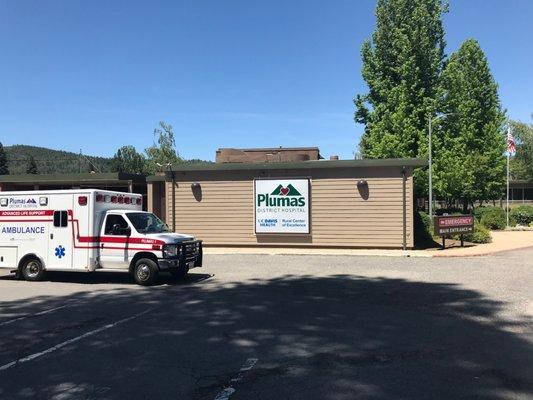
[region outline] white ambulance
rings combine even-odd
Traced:
[[[142,285],[154,284],[160,271],[167,271],[177,278],[183,276],[192,268],[202,266],[202,243],[191,236],[173,233],[166,224],[153,214],[142,211],[142,195],[91,189],[79,190],[30,191],[26,192],[0,192],[0,268],[7,268],[28,280],[40,280],[45,271],[122,271],[132,273],[136,282]]]

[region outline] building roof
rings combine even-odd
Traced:
[[[0,183],[71,183],[93,183],[131,181],[141,183],[145,182],[145,176],[143,175],[132,174],[116,172],[110,173],[82,173],[60,174],[30,174],[8,175],[0,175]]]
[[[172,167],[172,171],[177,172],[225,171],[254,170],[299,170],[320,169],[343,168],[367,168],[390,167],[423,167],[428,165],[427,160],[418,158],[402,158],[400,159],[368,159],[346,160],[321,160],[294,162],[254,163],[226,163],[204,164],[182,164]],[[147,177],[147,181],[161,181],[165,180],[165,176],[159,175]]]

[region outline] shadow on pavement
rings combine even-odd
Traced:
[[[81,272],[47,271],[43,281],[58,283],[89,284],[128,284],[137,285],[134,280],[131,274],[123,272],[100,272],[89,273]],[[202,280],[213,275],[202,274],[191,272],[186,277],[180,278],[173,278],[170,274],[162,272],[159,276],[159,282],[154,286],[163,285],[180,285],[194,283],[197,279]],[[0,276],[0,280],[18,280],[14,274]],[[28,283],[38,285],[40,282],[32,282]]]
[[[515,399],[533,396],[531,377],[533,351],[530,343],[518,333],[528,321],[504,321],[498,315],[504,305],[456,285],[342,275],[324,277],[288,275],[273,279],[222,284],[199,274],[183,285],[141,290],[121,288],[108,292],[84,292],[60,301],[86,301],[97,315],[104,318],[115,311],[123,316],[132,315],[132,311],[153,308],[152,312],[121,327],[110,329],[103,338],[92,336],[77,344],[83,351],[83,357],[72,357],[64,350],[0,373],[0,399],[61,398],[143,399],[148,398],[211,399],[228,383],[244,360],[253,356],[260,361],[238,383],[234,399]],[[25,338],[39,338],[45,326],[35,318],[13,337],[0,334],[0,349],[10,349]],[[58,298],[41,296],[23,304],[3,302],[0,307],[13,313],[29,313],[36,307],[54,307]],[[11,349],[0,354],[0,365],[13,355]],[[41,378],[34,381],[25,378],[29,372]],[[89,321],[81,333],[92,328]]]

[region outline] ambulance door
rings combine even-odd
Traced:
[[[131,230],[128,223],[122,215],[111,213],[107,215],[103,225],[100,237],[99,260],[100,265],[104,268],[125,269],[129,267],[130,260],[128,252],[129,248],[129,235],[126,230]]]
[[[72,195],[54,195],[49,198],[50,208],[53,212],[53,220],[49,227],[48,249],[47,262],[47,268],[55,268],[68,269],[72,268],[73,238],[73,228],[70,215],[72,212]]]

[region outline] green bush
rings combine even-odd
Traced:
[[[487,208],[488,209],[483,211],[482,216],[480,220],[481,224],[485,226],[486,228],[494,230],[500,230],[505,229],[506,225],[506,215],[504,210],[498,207]]]
[[[461,209],[457,208],[441,208],[435,210],[435,215],[440,216],[445,215],[443,214],[454,215],[458,215],[463,214]]]
[[[475,218],[477,221],[481,221],[481,220],[483,216],[486,212],[499,212],[497,211],[492,211],[495,210],[501,210],[501,207],[489,206],[480,206],[473,209],[473,214]]]
[[[415,247],[425,247],[432,246],[434,241],[432,235],[433,228],[432,223],[428,214],[420,211],[416,211],[414,217],[414,239]]]
[[[476,221],[474,227],[474,233],[469,233],[464,235],[464,240],[473,243],[490,243],[492,240],[489,229],[480,223]]]
[[[533,206],[526,205],[522,205],[511,209],[510,214],[510,219],[513,223],[524,226],[529,226],[533,221]]]

